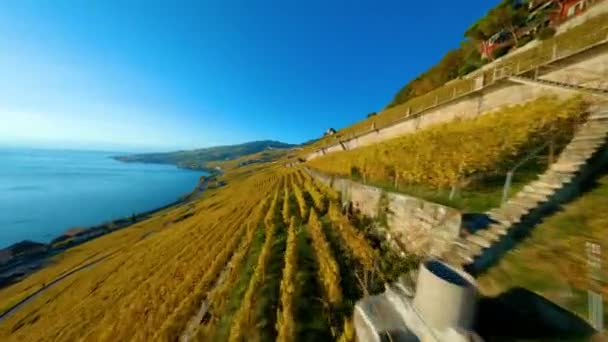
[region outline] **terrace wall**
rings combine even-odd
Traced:
[[[437,256],[448,250],[452,242],[459,237],[461,222],[461,214],[458,210],[414,197],[403,194],[388,192],[382,189],[358,183],[347,179],[329,176],[308,168],[309,174],[318,181],[327,185],[341,193],[343,204],[352,203],[354,209],[366,216],[376,218],[385,215],[386,219],[387,238],[392,241],[398,246],[408,252],[423,256],[432,255]]]

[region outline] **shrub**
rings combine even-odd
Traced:
[[[513,45],[506,45],[498,47],[492,52],[492,54],[493,58],[496,59],[501,57],[507,54],[510,50],[512,46]]]
[[[524,36],[519,39],[516,45],[517,47],[521,47],[525,45],[534,39],[534,37],[530,34]]]
[[[555,28],[551,27],[546,27],[542,29],[537,33],[537,38],[540,40],[546,40],[554,36],[556,32]]]

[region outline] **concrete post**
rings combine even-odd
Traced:
[[[434,259],[424,262],[419,271],[416,292],[413,303],[419,314],[427,325],[438,331],[443,331],[448,328],[459,328],[470,331],[473,325],[474,316],[477,294],[477,287],[474,279],[466,273],[437,260]]]
[[[552,61],[556,59],[557,59],[557,41],[555,41],[553,42],[552,53]]]

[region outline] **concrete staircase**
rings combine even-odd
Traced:
[[[544,217],[555,211],[563,203],[576,197],[580,191],[580,185],[602,168],[608,156],[606,146],[608,135],[608,104],[603,104],[595,109],[586,122],[576,131],[573,138],[560,155],[557,161],[544,173],[536,180],[528,184],[519,192],[500,207],[489,210],[486,214],[494,221],[485,228],[467,236],[461,237],[454,243],[453,248],[444,255],[444,259],[454,266],[462,267],[473,274],[479,273],[496,261],[501,255],[514,246],[522,229],[529,229],[539,222]]]
[[[516,83],[533,85],[537,85],[554,88],[573,90],[592,94],[597,95],[601,95],[608,96],[608,89],[587,87],[585,86],[574,84],[544,79],[527,77],[521,76],[510,76],[509,80]]]

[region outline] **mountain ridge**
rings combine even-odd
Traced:
[[[215,146],[211,147],[189,150],[183,150],[171,152],[131,154],[112,157],[113,159],[124,162],[131,162],[175,165],[181,168],[210,171],[214,170],[206,165],[208,162],[234,159],[247,155],[270,149],[288,149],[299,145],[285,143],[273,140],[260,140],[240,144]]]

